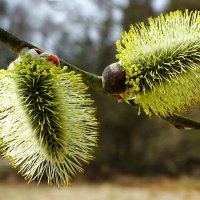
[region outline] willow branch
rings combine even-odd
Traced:
[[[182,115],[174,114],[170,116],[171,117],[165,118],[163,119],[166,120],[177,128],[180,129],[188,130],[195,129],[200,129],[200,122],[195,121],[186,117],[180,116]]]
[[[74,71],[77,73],[81,74],[83,80],[87,86],[92,88],[97,91],[104,92],[105,92],[103,88],[102,87],[102,80],[101,76],[98,76],[94,74],[87,72],[65,61],[61,60],[60,59],[61,66],[67,66],[69,71]],[[0,42],[7,46],[9,48],[14,52],[17,54],[24,48],[35,48],[39,49],[39,48],[19,38],[5,30],[1,28],[0,29]],[[200,129],[200,122],[195,121],[185,117],[175,114],[174,114],[169,117],[164,119],[173,125],[177,128],[184,129]],[[135,107],[131,101],[130,103],[131,105]]]
[[[0,29],[0,41],[16,53],[18,54],[21,50],[22,49],[26,47],[27,48],[35,48],[39,49],[39,48],[19,38],[5,30],[1,28]],[[69,71],[74,71],[82,75],[82,78],[86,85],[92,88],[97,91],[101,91],[103,92],[101,77],[85,71],[80,69],[65,61],[61,60],[60,59],[61,66],[67,66]]]
[[[168,117],[164,118],[160,118],[168,122],[174,126],[175,128],[185,130],[189,130],[193,129],[197,130],[200,129],[200,122],[196,121],[178,114],[174,113],[175,114],[172,114]],[[129,102],[130,106],[134,107],[132,108],[136,108],[138,107],[137,104],[135,104],[131,99]]]

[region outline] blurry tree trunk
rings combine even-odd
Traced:
[[[131,24],[137,23],[140,22],[146,22],[148,17],[152,17],[156,15],[155,14],[151,5],[151,0],[129,0],[129,3],[127,7],[123,9],[125,10],[123,11],[124,15],[124,18],[122,24],[123,29],[125,30],[129,30]]]
[[[176,9],[183,10],[187,9],[190,10],[200,10],[200,0],[170,0],[170,3],[168,8],[168,12],[171,11],[178,10]]]
[[[99,66],[98,71],[101,72],[102,72],[105,67],[110,64],[114,62],[115,62],[115,44],[111,44],[110,39],[111,41],[111,34],[113,27],[113,20],[112,16],[113,8],[111,5],[107,4],[107,2],[103,1],[101,1],[105,3],[104,8],[104,9],[106,13],[106,17],[99,32],[100,38],[99,46],[98,65]]]

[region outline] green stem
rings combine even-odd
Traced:
[[[61,60],[60,61],[61,66],[67,66],[69,71],[75,71],[77,73],[82,75],[82,79],[87,86],[92,88],[97,91],[101,92],[105,92],[104,91],[102,87],[102,77],[85,71],[80,69],[73,65],[65,61]]]
[[[167,121],[176,127],[176,128],[181,129],[187,130],[196,129],[200,129],[200,122],[195,121],[186,117],[180,116],[182,115],[175,114],[171,115],[171,116],[167,118],[162,118]]]
[[[0,29],[0,42],[1,42],[18,54],[21,50],[22,49],[27,47],[31,49],[31,48],[35,48],[39,49],[39,48],[23,40],[8,32],[1,28]],[[94,90],[103,92],[101,75],[100,77],[94,74],[84,71],[74,66],[67,62],[60,60],[61,66],[68,66],[69,71],[74,71],[82,75],[82,78],[86,85],[94,89]]]
[[[179,115],[175,113],[173,114],[169,117],[165,118],[160,118],[162,119],[169,122],[171,124],[176,128],[178,129],[187,130],[196,129],[200,129],[200,122],[196,121],[193,120],[183,116]],[[137,104],[134,103],[134,101],[130,100],[129,103],[133,108],[137,108]]]
[[[92,88],[97,91],[104,92],[105,92],[103,88],[102,87],[102,80],[101,76],[98,76],[80,69],[65,61],[60,60],[61,66],[68,66],[69,71],[74,71],[77,73],[81,74],[83,80],[87,86]],[[31,48],[35,48],[39,49],[39,48],[23,40],[8,32],[1,28],[0,29],[0,42],[4,44],[18,54],[20,50],[26,47]],[[175,114],[174,114],[167,118],[163,119],[174,125],[176,128],[187,129],[200,129],[200,122],[194,121],[188,118]],[[131,105],[135,107],[134,103],[130,102]]]

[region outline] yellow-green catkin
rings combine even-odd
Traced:
[[[7,70],[0,70],[0,115],[1,121],[0,126],[0,136],[2,143],[1,149],[4,157],[11,161],[12,165],[20,169],[20,173],[29,181],[37,179],[39,183],[43,177],[47,177],[49,185],[55,184],[59,187],[65,185],[69,185],[72,176],[83,171],[82,165],[89,162],[93,157],[93,151],[97,142],[97,122],[95,116],[95,108],[92,107],[93,101],[86,92],[87,88],[82,81],[81,76],[71,72],[67,72],[67,67],[61,68],[55,66],[44,57],[36,54],[30,54],[31,50],[22,53],[18,59],[12,63],[12,67]]]
[[[122,33],[122,39],[116,42],[118,53],[116,57],[121,61],[123,67],[126,71],[126,84],[127,88],[126,92],[122,95],[125,100],[134,100],[135,103],[142,107],[147,115],[154,114],[161,117],[166,117],[177,111],[182,113],[190,106],[200,101],[200,11],[196,11],[190,12],[187,10],[183,12],[179,11],[171,12],[153,19],[152,18],[148,19],[148,25],[141,23],[131,27],[129,31]]]

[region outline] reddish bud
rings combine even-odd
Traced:
[[[185,128],[185,126],[181,124],[177,124],[173,126],[175,126],[175,128],[184,130]]]
[[[39,55],[43,53],[44,53],[44,51],[39,49],[34,49],[37,53]]]
[[[59,66],[60,62],[57,56],[53,55],[49,55],[48,57],[47,55],[47,60],[52,62],[55,66]]]
[[[118,103],[120,103],[124,102],[124,100],[121,96],[117,94],[113,94],[114,97],[116,97]]]

